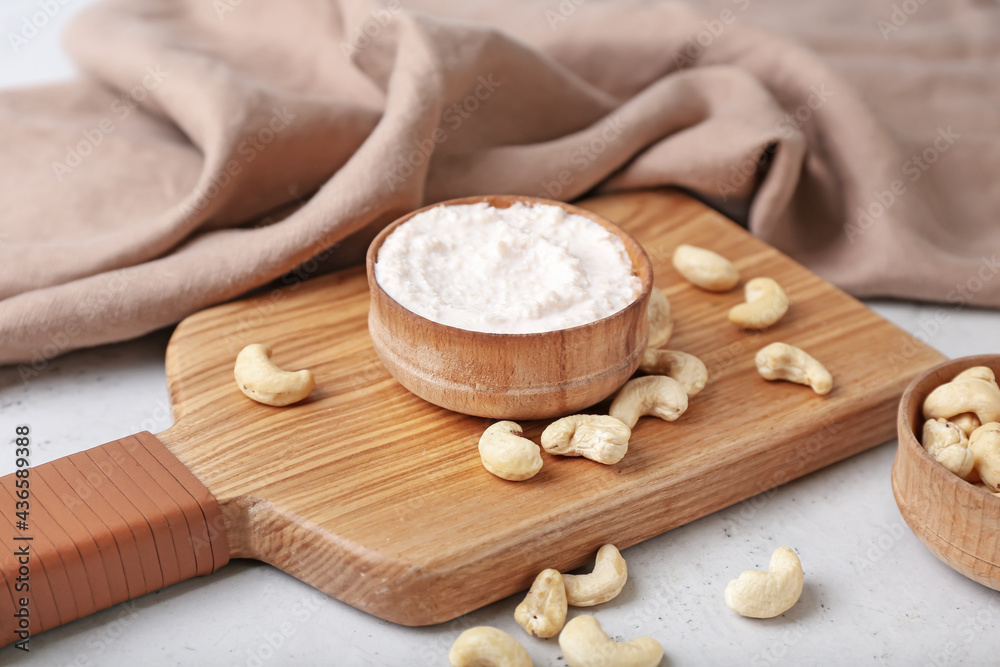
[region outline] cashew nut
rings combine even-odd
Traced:
[[[950,471],[964,479],[968,478],[973,469],[975,462],[974,452],[969,447],[968,438],[960,428],[944,419],[926,420],[923,428],[921,442],[930,455]]]
[[[563,627],[567,614],[567,596],[562,575],[555,569],[545,569],[537,575],[526,597],[515,609],[515,620],[531,635],[543,638],[549,638],[558,634]]]
[[[597,553],[595,567],[589,575],[562,575],[568,604],[580,607],[594,606],[611,600],[621,592],[627,580],[627,564],[615,545],[607,544],[601,547]]]
[[[981,425],[979,418],[973,413],[962,413],[949,419],[950,422],[959,428],[968,436]]]
[[[735,266],[726,258],[716,253],[706,249],[685,244],[676,247],[673,257],[673,265],[682,276],[690,282],[701,288],[712,291],[727,291],[731,289],[739,282],[740,276]]]
[[[605,633],[596,619],[588,614],[573,618],[566,624],[558,640],[568,667],[654,667],[660,663],[663,655],[663,648],[657,641],[649,637],[642,637],[625,642],[615,642]]]
[[[549,453],[567,456],[582,456],[591,460],[610,465],[618,463],[627,453],[631,429],[615,417],[602,415],[572,415],[553,422],[544,430],[541,436],[542,447]]]
[[[771,278],[763,277],[756,277],[747,282],[745,286],[745,303],[733,307],[729,312],[729,320],[742,328],[755,330],[766,329],[779,321],[787,312],[789,305],[789,298],[780,285]]]
[[[730,581],[725,590],[725,600],[728,607],[745,617],[760,618],[769,618],[780,615],[788,610],[798,601],[803,589],[803,572],[799,558],[793,550],[787,547],[779,547],[773,554],[770,560],[768,572],[753,570],[745,571],[736,579]]]
[[[828,394],[832,388],[832,377],[828,370],[818,361],[801,349],[785,343],[773,343],[758,351],[755,361],[760,375],[767,380],[785,380],[811,386],[816,393],[822,395]]]
[[[708,375],[706,365],[698,358],[682,351],[659,349],[651,349],[647,348],[640,362],[639,368],[642,372],[652,375],[663,375],[671,377],[681,383],[689,396],[693,396],[702,390],[707,383]]]
[[[671,311],[671,306],[667,297],[661,290],[654,287],[651,291],[647,309],[647,316],[649,323],[648,348],[654,348],[659,347],[667,343],[673,331],[673,323]]]
[[[924,401],[923,414],[926,419],[944,418],[949,419],[963,413],[971,412],[975,414],[982,424],[1000,421],[1000,389],[995,382],[972,376],[964,376],[936,387]]]
[[[993,384],[996,385],[997,383],[994,372],[989,367],[981,366],[976,367],[972,367],[963,371],[955,376],[952,381],[960,380],[970,378],[980,379]]]
[[[271,349],[264,344],[249,344],[238,353],[234,368],[235,379],[241,391],[249,398],[260,403],[273,406],[285,406],[301,400],[308,396],[315,387],[315,380],[310,370],[303,370],[292,372],[282,370],[270,361]]]
[[[511,421],[501,421],[492,425],[485,430],[479,441],[479,451],[482,463],[489,472],[503,479],[511,481],[522,481],[533,477],[541,468],[543,463],[538,445],[526,438],[520,437],[523,431],[519,425]]]
[[[997,492],[1000,488],[1000,423],[993,422],[984,424],[973,432],[969,439],[969,448],[975,456],[975,468],[981,479],[987,486],[991,492]]]
[[[460,634],[449,651],[449,660],[451,667],[533,667],[533,663],[526,649],[511,635],[499,629],[487,626],[478,626],[469,629]]]
[[[625,384],[614,399],[609,410],[610,415],[620,420],[632,430],[639,418],[645,415],[655,416],[668,421],[674,421],[684,413],[688,406],[688,396],[684,386],[671,377],[659,375],[650,375],[632,379]]]

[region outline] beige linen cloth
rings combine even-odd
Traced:
[[[137,336],[280,277],[287,282],[360,259],[369,238],[393,217],[429,202],[479,193],[515,193],[571,199],[589,192],[672,184],[689,189],[822,275],[858,295],[884,295],[999,307],[1000,198],[1000,8],[995,2],[905,0],[802,2],[716,0],[693,7],[671,2],[393,0],[379,4],[357,0],[120,0],[83,11],[63,40],[85,75],[78,82],[0,93],[0,361],[38,369],[48,358],[75,348]]]

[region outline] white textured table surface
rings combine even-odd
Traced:
[[[592,610],[612,637],[650,635],[666,647],[665,665],[881,664],[894,665],[1000,664],[1000,594],[961,577],[931,556],[904,524],[892,499],[889,477],[894,441],[625,551],[631,579],[618,599]],[[402,628],[357,611],[268,566],[237,560],[210,577],[185,582],[32,638],[30,657],[10,647],[0,649],[0,664],[20,662],[50,666],[125,665],[446,665],[448,646],[465,627],[481,624],[495,625],[521,638],[538,666],[564,665],[556,640],[530,639],[513,622],[513,609],[521,597],[504,600],[447,624],[428,628]],[[53,360],[39,376],[23,382],[14,368],[0,368],[0,441],[13,437],[15,424],[28,424],[32,428],[34,465],[142,430],[158,432],[171,424],[163,364],[167,330],[134,341],[75,353]],[[873,302],[877,311],[950,356],[1000,352],[1000,314],[952,307]],[[765,569],[773,548],[785,544],[798,550],[807,576],[801,601],[787,614],[767,621],[745,620],[726,609],[721,596],[726,583],[745,569]],[[69,4],[16,54],[7,43],[0,59],[0,87],[68,77],[74,70],[57,49],[59,24],[86,2]],[[19,31],[23,18],[39,10],[36,2],[6,0],[0,11],[1,32]],[[0,451],[0,475],[14,470],[13,453]]]

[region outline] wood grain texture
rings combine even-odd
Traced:
[[[892,471],[893,492],[902,516],[917,536],[934,555],[950,567],[971,579],[996,590],[1000,590],[1000,498],[959,478],[934,460],[920,444],[917,434],[921,432],[924,421],[921,410],[927,395],[936,387],[951,380],[959,372],[975,366],[987,366],[1000,376],[1000,355],[983,355],[956,359],[943,363],[917,379],[908,387],[901,400],[897,417],[899,443]]]
[[[499,419],[534,419],[558,417],[576,412],[610,396],[636,371],[648,339],[647,305],[654,275],[648,257],[635,239],[602,217],[568,204],[557,202],[568,213],[585,216],[619,237],[643,286],[640,295],[624,309],[595,322],[562,330],[528,334],[497,334],[465,330],[430,321],[405,308],[389,296],[375,280],[374,264],[384,239],[399,225],[431,207],[421,208],[391,224],[374,239],[367,255],[367,276],[371,298],[367,329],[382,365],[405,387],[430,403],[462,413]],[[445,201],[445,205],[466,205],[484,202],[496,208],[507,208],[514,204],[552,203],[538,198],[503,195],[489,195]]]
[[[672,424],[646,417],[634,429],[628,456],[610,468],[584,459],[548,456],[540,473],[527,482],[506,482],[487,473],[479,461],[476,442],[490,420],[459,415],[422,401],[393,380],[376,358],[367,330],[368,287],[361,267],[201,312],[180,323],[167,350],[167,372],[178,423],[157,436],[208,486],[223,508],[233,557],[259,558],[364,611],[404,625],[439,623],[528,587],[536,573],[547,566],[564,571],[583,565],[603,542],[625,548],[892,438],[898,399],[907,383],[919,372],[944,358],[714,211],[677,192],[645,192],[606,197],[581,204],[622,225],[643,244],[653,264],[656,285],[665,289],[673,305],[675,330],[669,346],[700,356],[709,368],[710,380],[682,418]],[[729,308],[743,299],[741,289],[722,294],[704,292],[683,281],[670,264],[671,252],[681,242],[710,248],[734,260],[745,279],[764,274],[784,285],[793,304],[781,323],[762,333],[743,333],[726,320]],[[231,372],[238,350],[252,342],[269,343],[278,366],[313,369],[318,387],[307,401],[284,409],[255,404],[238,391]],[[762,381],[752,361],[757,349],[777,340],[798,345],[826,364],[836,380],[832,393],[821,398],[804,386]],[[546,421],[521,424],[536,442]]]

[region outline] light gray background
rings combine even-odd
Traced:
[[[999,664],[1000,594],[965,579],[936,560],[903,524],[892,497],[889,475],[896,442],[890,443],[625,551],[631,579],[618,599],[592,610],[609,633],[618,638],[652,635],[666,648],[665,665],[879,664],[898,665]],[[239,560],[210,577],[183,583],[32,638],[29,663],[54,666],[119,665],[446,665],[448,647],[464,628],[485,623],[510,631],[524,643],[538,666],[564,665],[556,640],[530,639],[512,620],[518,595],[436,628],[404,628],[371,617],[322,594],[269,566]],[[171,425],[163,362],[168,330],[131,342],[73,353],[52,361],[42,375],[24,384],[12,368],[0,368],[0,442],[12,437],[15,423],[32,426],[33,462],[37,464],[145,429],[155,433]],[[0,88],[54,81],[74,76],[75,69],[59,48],[59,32],[66,19],[90,2],[72,0],[16,54],[7,33],[20,31],[23,17],[39,12],[37,1],[5,0],[0,7]],[[1000,351],[1000,314],[933,305],[869,302],[878,312],[952,357]],[[726,583],[746,568],[765,568],[772,549],[785,544],[799,551],[807,580],[801,601],[785,616],[765,621],[744,619],[727,610],[721,596]],[[10,647],[0,650],[0,663],[9,664],[29,658]],[[13,471],[13,456],[0,452],[0,475]]]

